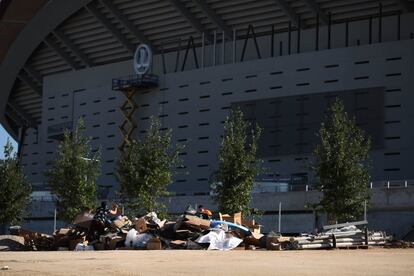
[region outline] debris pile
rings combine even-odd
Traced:
[[[248,245],[252,242],[257,244],[258,235],[261,238],[260,227],[252,220],[241,220],[241,213],[231,215],[220,215],[219,220],[211,220],[198,217],[195,212],[190,211],[183,214],[174,221],[160,220],[156,213],[152,212],[142,217],[131,220],[124,216],[119,216],[112,221],[103,223],[98,219],[88,215],[78,216],[70,227],[58,229],[51,236],[15,227],[10,228],[11,234],[20,238],[26,249],[38,251],[47,250],[73,250],[77,251],[98,250],[108,250],[145,249],[150,250],[173,249],[201,249],[230,250],[242,245],[245,240]]]
[[[9,250],[22,250],[23,246],[26,250],[73,250],[78,251],[101,250],[146,250],[181,249],[198,250],[202,249],[215,250],[226,250],[239,249],[254,250],[258,248],[270,250],[295,250],[341,248],[368,248],[368,246],[375,246],[394,247],[399,245],[391,242],[392,237],[382,232],[369,232],[366,227],[361,230],[355,225],[365,225],[367,221],[333,225],[324,227],[325,231],[317,234],[303,234],[299,236],[283,236],[277,233],[271,232],[266,235],[261,233],[261,226],[253,220],[243,220],[240,212],[231,216],[219,214],[217,220],[203,218],[193,209],[188,210],[174,221],[163,220],[159,219],[156,213],[152,212],[144,216],[131,220],[124,216],[117,216],[112,221],[107,220],[103,222],[98,218],[89,214],[79,215],[71,227],[58,229],[53,235],[47,235],[15,227],[10,228],[11,234],[8,239],[14,239],[18,245],[15,249],[9,246]],[[404,243],[405,248],[413,245]]]
[[[383,232],[370,232],[367,230],[361,230],[353,225],[334,229],[315,235],[308,235],[300,237],[291,237],[289,246],[293,249],[306,249],[329,248],[368,248],[368,246],[373,246],[384,245],[392,237],[387,237]]]

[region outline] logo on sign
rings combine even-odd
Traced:
[[[152,53],[151,49],[148,45],[144,44],[140,44],[137,48],[134,55],[134,69],[137,74],[140,75],[146,74],[151,64],[152,58]]]

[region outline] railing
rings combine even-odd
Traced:
[[[254,187],[252,193],[277,193],[282,192],[309,191],[316,190],[312,184],[292,184],[276,182],[271,185],[268,183],[264,186],[257,182]],[[414,187],[414,178],[409,180],[390,180],[374,181],[369,183],[368,188],[371,189],[404,189]]]
[[[156,75],[150,74],[147,74],[143,75],[130,75],[128,76],[115,79],[112,80],[112,90],[123,90],[134,87],[144,88],[147,87],[154,87],[158,86],[159,80],[158,76]]]
[[[302,192],[314,191],[315,189],[312,184],[299,184],[277,183],[272,183],[273,185],[266,183],[266,185],[260,185],[260,183],[255,183],[254,188],[253,186],[252,194],[273,193]],[[403,189],[414,188],[414,179],[410,179],[408,180],[392,180],[374,181],[369,183],[368,188],[371,189]],[[189,196],[207,196],[212,195],[212,192],[205,191],[203,192],[179,193],[171,193],[170,197]],[[54,201],[55,197],[52,195],[32,195],[31,199],[35,202],[44,201]]]

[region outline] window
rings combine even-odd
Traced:
[[[222,79],[222,82],[230,81],[234,79],[232,78],[226,78]]]
[[[224,96],[231,95],[234,93],[232,92],[225,92],[220,95]]]
[[[365,61],[360,61],[354,62],[355,65],[368,64],[371,62],[367,60]]]
[[[244,93],[248,93],[257,92],[257,89],[249,89],[244,91],[246,92]]]

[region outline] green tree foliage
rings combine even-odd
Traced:
[[[159,120],[151,118],[150,126],[142,140],[133,140],[125,150],[117,164],[117,178],[120,185],[120,195],[125,201],[125,205],[130,215],[134,216],[154,211],[161,217],[165,216],[166,207],[159,201],[160,197],[168,195],[167,186],[171,183],[174,172],[172,168],[175,168],[179,161],[178,156],[180,148],[171,146],[172,129],[161,131],[161,124]]]
[[[321,126],[319,133],[321,143],[317,145],[314,152],[316,157],[315,164],[316,187],[323,193],[323,197],[319,204],[326,213],[331,221],[351,221],[357,219],[363,211],[364,202],[369,200],[368,184],[370,178],[368,164],[368,158],[371,145],[370,140],[361,129],[356,126],[355,119],[350,119],[344,110],[344,106],[341,100],[337,98],[330,108],[329,116]]]
[[[4,147],[4,153],[5,159],[0,161],[0,224],[13,224],[21,222],[30,202],[31,186],[26,179],[21,170],[18,159],[15,153],[13,153],[13,147],[9,140]]]
[[[76,125],[72,131],[66,129],[64,132],[64,137],[58,147],[58,156],[52,165],[51,169],[46,172],[48,183],[52,192],[56,197],[56,204],[58,212],[58,217],[68,223],[72,222],[77,214],[87,207],[93,209],[96,205],[97,201],[96,180],[100,173],[100,151],[93,152],[90,143],[90,138],[84,136],[85,127],[83,119],[79,119]]]
[[[224,127],[224,133],[218,155],[219,165],[218,169],[215,173],[215,184],[213,187],[214,199],[218,205],[220,212],[232,214],[241,211],[243,216],[247,216],[251,214],[251,210],[249,209],[249,205],[254,179],[259,174],[261,161],[256,159],[257,143],[261,133],[261,129],[257,126],[253,128],[249,122],[245,122],[243,112],[239,109],[233,109],[230,113],[225,122]]]

